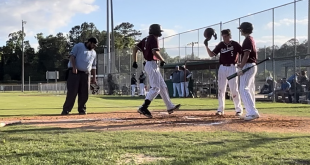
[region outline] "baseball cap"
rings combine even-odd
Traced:
[[[94,43],[97,47],[98,42],[97,38],[93,37],[92,37],[88,39],[88,42]]]

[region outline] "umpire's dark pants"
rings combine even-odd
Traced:
[[[88,73],[80,71],[76,74],[73,73],[71,69],[70,69],[68,74],[67,85],[67,94],[65,102],[63,106],[63,111],[66,112],[71,112],[72,109],[74,105],[76,98],[77,94],[78,96],[78,112],[81,113],[86,112],[86,103],[88,99],[89,95],[90,81],[90,76]]]

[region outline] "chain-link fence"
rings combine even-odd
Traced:
[[[186,63],[186,60],[204,60],[216,62],[220,57],[210,58],[203,43],[204,39],[203,33],[206,28],[210,27],[216,30],[218,36],[217,40],[211,39],[208,47],[212,50],[222,39],[219,32],[224,29],[231,29],[232,39],[242,44],[244,38],[237,28],[241,23],[246,21],[251,22],[254,26],[254,31],[252,35],[255,39],[258,51],[258,60],[262,60],[270,56],[272,59],[258,66],[258,71],[256,77],[257,90],[265,84],[266,77],[270,76],[277,80],[285,77],[289,77],[294,73],[304,70],[309,70],[307,55],[310,53],[306,39],[308,38],[307,34],[308,24],[307,9],[309,5],[307,1],[300,0],[255,13],[228,21],[220,21],[217,23],[200,28],[191,30],[170,36],[163,37],[159,39],[159,44],[161,48],[162,54],[166,54],[171,58],[165,62],[177,65],[182,65]],[[137,80],[137,85],[139,90],[139,77],[144,68],[143,64],[144,60],[141,52],[138,52],[138,69],[132,68],[132,49],[117,50],[108,54],[98,54],[97,59],[97,77],[100,88],[99,94],[111,94],[130,95],[131,91],[131,78],[134,73]],[[218,66],[211,66],[204,69],[198,67],[191,70],[195,84],[216,82],[217,78],[217,72]],[[168,69],[161,70],[166,81],[172,71]],[[18,86],[4,88],[10,90],[20,89]],[[31,90],[39,90],[38,84],[36,87],[31,87]],[[146,88],[149,89],[148,81],[145,81]],[[52,90],[50,87],[46,87],[46,90]],[[63,85],[59,91],[63,90]],[[27,90],[27,85],[24,89]]]
[[[144,69],[144,64],[143,66],[144,59],[142,53],[140,52],[137,53],[137,60],[138,68],[134,69],[132,66],[133,61],[132,60],[132,49],[125,49],[121,50],[116,50],[115,52],[111,52],[110,59],[108,53],[102,54],[98,54],[98,70],[97,72],[98,76],[98,80],[102,85],[100,92],[104,94],[115,95],[131,95],[131,78],[134,77],[137,81],[137,86],[136,95],[139,89],[139,77]],[[149,84],[146,80],[145,85]]]
[[[226,29],[231,29],[232,39],[242,44],[244,37],[242,36],[237,28],[242,22],[251,22],[254,26],[254,30],[252,35],[255,39],[258,51],[258,61],[271,57],[271,60],[264,63],[258,66],[258,71],[256,77],[256,90],[259,90],[266,82],[266,77],[272,77],[278,82],[273,85],[279,86],[280,79],[293,77],[294,73],[302,74],[300,72],[309,70],[307,55],[310,53],[307,32],[309,27],[308,24],[308,10],[309,6],[308,1],[299,0],[269,9],[224,22],[225,21],[219,21],[219,23],[169,36],[160,38],[160,44],[171,57],[178,57],[180,63],[185,60],[216,60],[216,58],[210,58],[203,43],[204,39],[203,32],[208,27],[215,29],[218,35],[218,39],[209,41],[209,48],[212,50],[222,39],[220,35],[220,31]],[[201,82],[212,82],[216,78],[217,68],[213,69],[205,69],[205,71],[192,70],[195,79],[195,83],[199,84]],[[168,70],[167,70],[167,72],[173,72]]]

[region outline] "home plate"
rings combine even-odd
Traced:
[[[205,123],[206,124],[202,123],[178,123],[176,124],[183,125],[191,125],[204,126],[208,126],[219,125],[227,123],[226,121],[221,121],[219,122]]]
[[[200,118],[198,118],[194,116],[185,116],[182,118],[192,120],[202,119]]]
[[[159,112],[159,115],[164,116],[168,116],[169,115],[168,112]]]
[[[15,125],[20,124],[23,122],[19,121],[13,121],[9,122],[2,122],[0,123],[0,127],[6,127],[4,126]]]

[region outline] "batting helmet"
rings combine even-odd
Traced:
[[[160,25],[158,24],[152,24],[151,26],[150,24],[149,30],[149,34],[152,34],[156,36],[160,37],[163,35],[160,33],[164,31],[162,30]]]
[[[245,22],[241,23],[241,24],[238,28],[239,30],[240,28],[243,33],[251,34],[254,28],[253,27],[252,23],[248,22]]]
[[[206,28],[204,32],[204,36],[207,40],[208,42],[210,40],[212,36],[213,36],[215,40],[217,39],[217,35],[214,29],[212,28]]]

